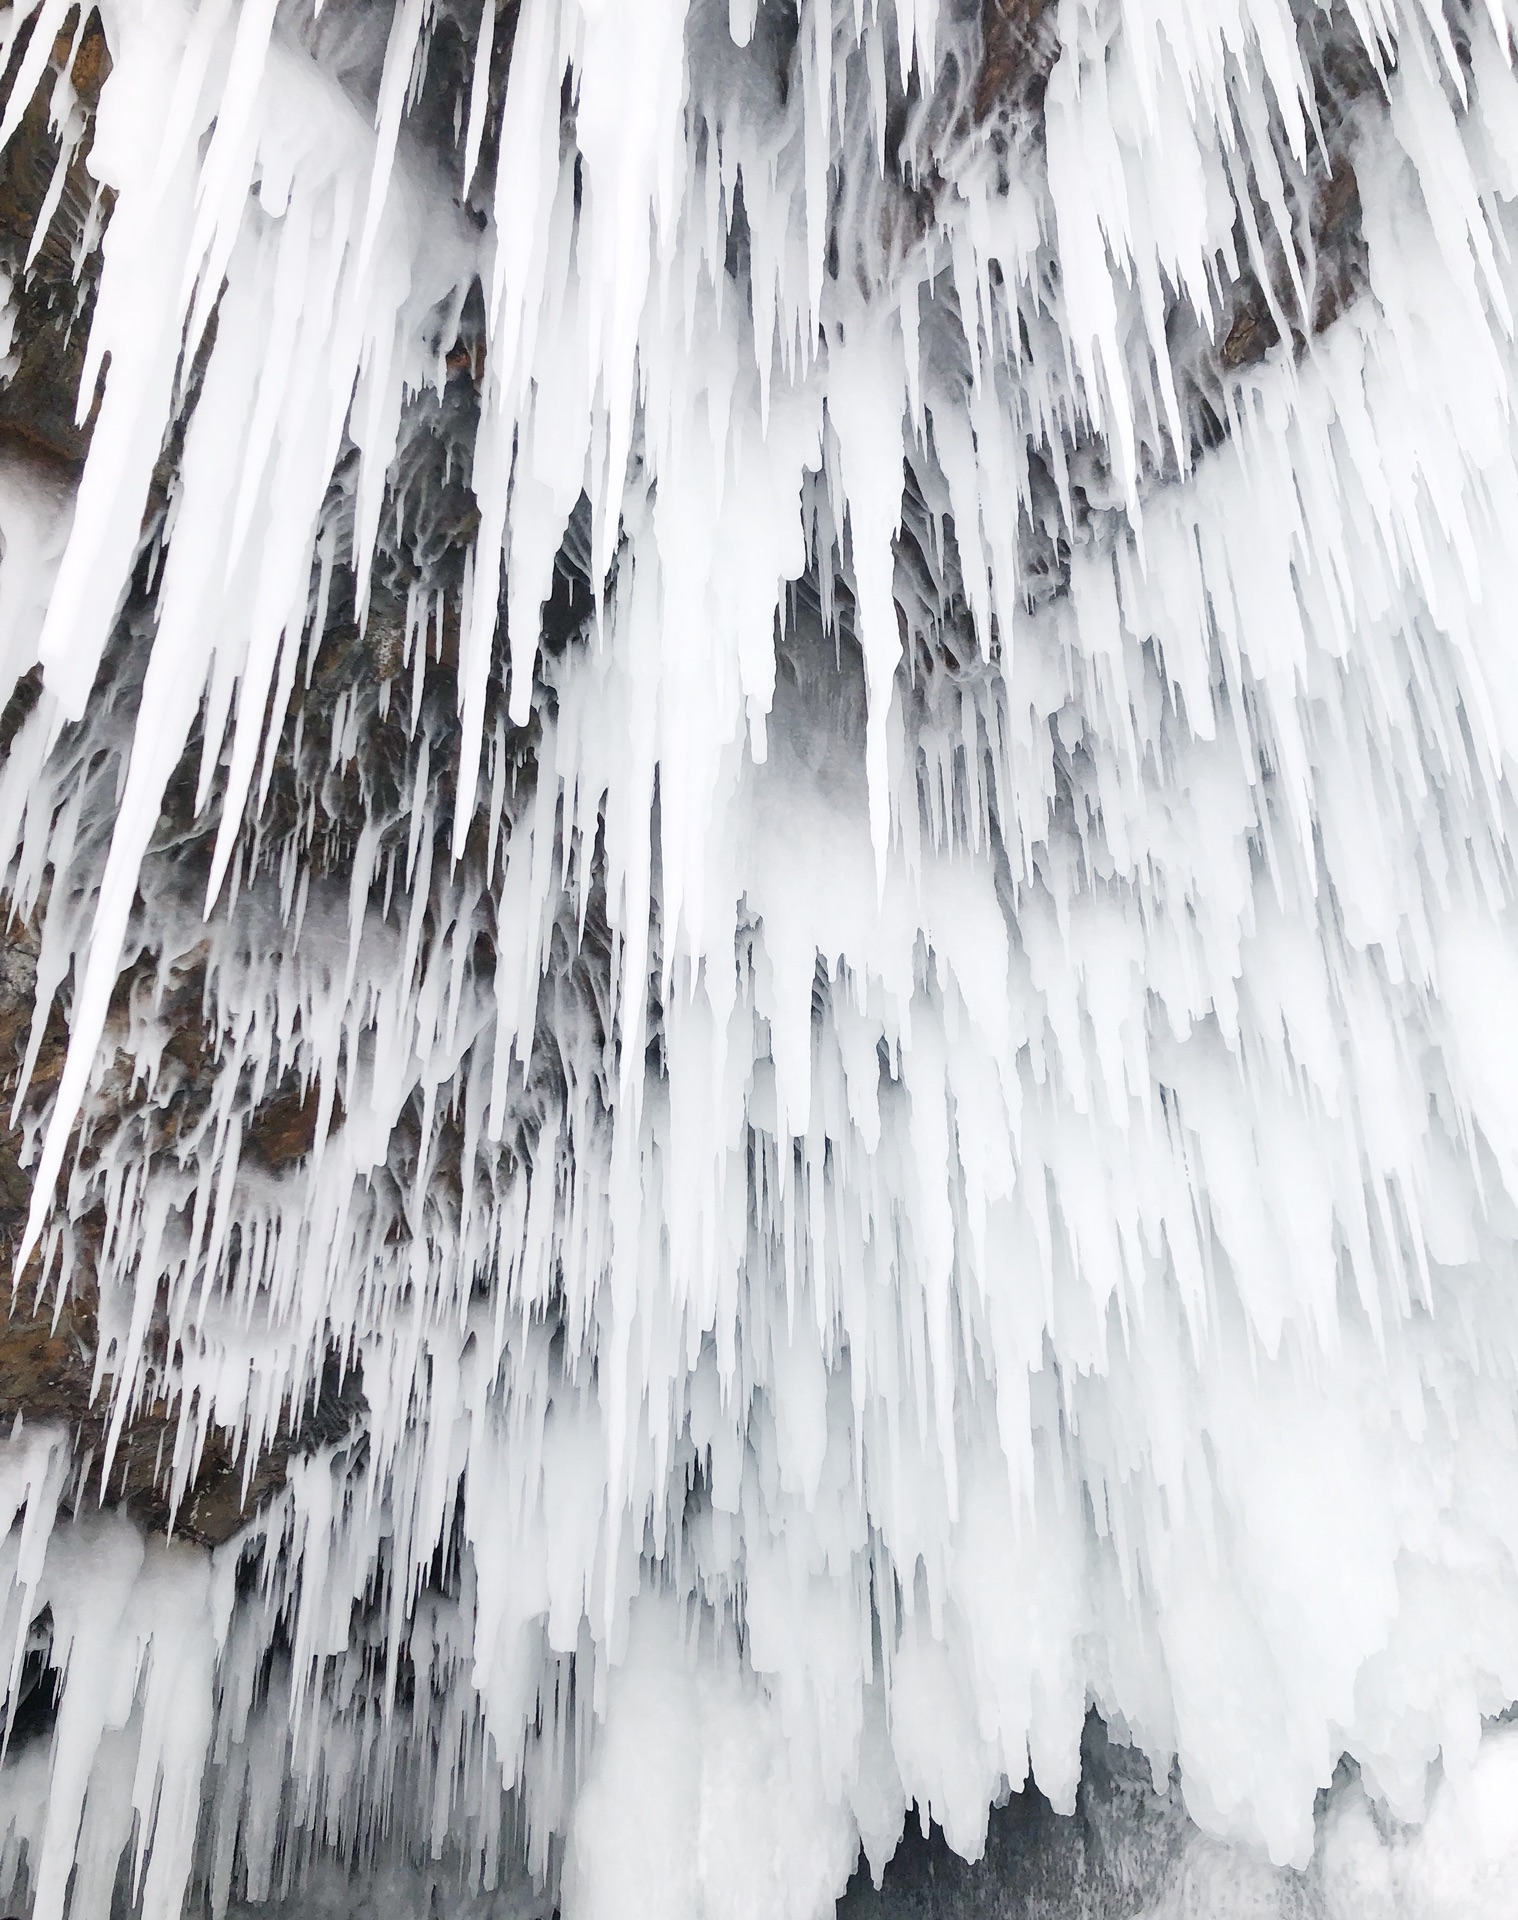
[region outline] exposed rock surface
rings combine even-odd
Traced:
[[[1097,1715],[1089,1716],[1082,1745],[1082,1771],[1074,1816],[1060,1816],[1033,1785],[991,1812],[985,1853],[973,1864],[953,1853],[936,1826],[926,1838],[912,1818],[877,1891],[861,1869],[838,1906],[838,1920],[1131,1920],[1160,1911],[1204,1918],[1223,1912],[1256,1915],[1262,1920],[1314,1920],[1322,1911],[1311,1874],[1273,1869],[1263,1858],[1207,1840],[1191,1822],[1176,1786],[1157,1793],[1141,1755],[1111,1743]]]
[[[357,1377],[332,1365],[314,1401],[249,1469],[219,1429],[211,1429],[185,1500],[171,1513],[164,1484],[180,1428],[180,1409],[160,1400],[135,1410],[125,1421],[102,1485],[111,1409],[110,1378],[98,1378],[97,1298],[87,1279],[76,1279],[60,1301],[52,1287],[37,1288],[35,1266],[17,1282],[12,1258],[25,1218],[30,1191],[23,1129],[0,1125],[0,1296],[10,1300],[9,1320],[0,1331],[0,1421],[62,1422],[74,1435],[76,1503],[99,1497],[127,1506],[145,1523],[213,1546],[231,1537],[264,1498],[283,1482],[285,1463],[293,1452],[343,1435],[362,1406]],[[12,926],[0,957],[0,1118],[9,1116],[30,1031],[36,984],[37,940],[32,928]],[[259,1109],[249,1132],[254,1150],[276,1172],[309,1153],[315,1129],[315,1094],[283,1087]],[[28,1091],[28,1102],[44,1103],[62,1071],[68,1032],[56,1003],[49,1014]],[[195,1008],[185,1007],[185,1022],[173,1044],[188,1072],[187,1093],[193,1098],[195,1073],[205,1067],[207,1050]],[[99,1224],[85,1221],[80,1235],[88,1243]]]
[[[0,266],[10,277],[15,314],[11,351],[15,363],[10,379],[0,386],[0,448],[9,442],[71,476],[81,466],[89,443],[88,424],[78,424],[76,413],[98,263],[93,243],[109,215],[110,197],[92,178],[86,166],[94,111],[111,61],[98,14],[91,11],[77,32],[74,22],[58,37],[45,78],[27,108],[18,133],[0,157]],[[66,67],[71,88],[74,143],[56,207],[28,269],[27,262],[60,158],[61,143],[50,124],[50,105],[56,82]],[[25,45],[24,38],[0,87],[5,96]]]
[[[104,1475],[112,1407],[112,1375],[98,1366],[97,1302],[87,1256],[61,1301],[36,1270],[16,1276],[12,1259],[30,1199],[25,1120],[45,1110],[63,1068],[68,1028],[62,1003],[51,1005],[20,1115],[12,1111],[32,1025],[38,957],[37,925],[10,923],[0,953],[0,1297],[10,1308],[0,1335],[0,1421],[61,1422],[74,1436],[73,1502],[101,1499],[126,1506],[146,1524],[213,1546],[232,1537],[283,1478],[290,1454],[346,1434],[363,1405],[358,1376],[333,1363],[309,1405],[289,1411],[281,1434],[250,1464],[220,1429],[211,1427],[182,1503],[172,1512],[166,1489],[183,1410],[161,1399],[133,1409],[124,1422]],[[11,279],[13,311],[10,377],[0,382],[0,455],[27,462],[71,486],[89,448],[90,419],[80,425],[76,412],[98,264],[94,243],[110,214],[110,197],[88,173],[89,133],[111,58],[98,14],[93,9],[68,21],[14,139],[0,156],[0,269]],[[313,1144],[319,1091],[283,1084],[261,1105],[249,1128],[249,1146],[257,1162],[274,1174],[299,1164]],[[181,1024],[169,1048],[180,1071],[181,1105],[203,1096],[215,1044],[195,991],[180,995]],[[73,147],[52,215],[27,267],[63,147],[50,115],[55,94],[69,107],[63,131]],[[36,675],[28,675],[0,713],[0,752],[4,752],[37,693]],[[23,35],[0,86],[3,102],[26,47]],[[138,1099],[128,1075],[119,1080],[123,1113]],[[88,1255],[93,1223],[87,1220],[76,1229]],[[131,996],[128,977],[118,993],[118,1011]],[[58,91],[65,72],[71,93]]]

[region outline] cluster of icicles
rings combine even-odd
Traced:
[[[1518,466],[1512,417],[1518,170],[1512,0],[1347,0],[1076,0],[1018,9],[1054,50],[1040,110],[990,121],[969,105],[986,32],[979,7],[926,0],[551,0],[440,9],[480,35],[448,165],[410,129],[441,11],[435,0],[100,0],[111,59],[87,164],[111,193],[81,404],[99,403],[78,492],[0,471],[0,691],[40,664],[41,692],[0,767],[0,856],[11,911],[41,928],[36,1035],[61,994],[72,1037],[58,1096],[33,1129],[26,1287],[99,1286],[99,1381],[117,1433],[145,1397],[181,1410],[163,1479],[181,1498],[213,1425],[257,1456],[338,1353],[365,1402],[350,1438],[292,1458],[286,1487],[219,1550],[143,1536],[90,1491],[70,1518],[67,1435],[23,1422],[0,1457],[0,1663],[15,1680],[44,1607],[63,1687],[53,1730],[0,1769],[0,1875],[38,1920],[96,1920],[127,1883],[147,1920],[277,1896],[315,1861],[418,1848],[487,1890],[526,1869],[574,1919],[825,1915],[862,1848],[882,1868],[913,1802],[973,1855],[997,1795],[1028,1777],[1068,1808],[1089,1705],[1180,1783],[1202,1826],[1305,1861],[1316,1795],[1345,1751],[1393,1815],[1418,1818],[1434,1761],[1457,1776],[1518,1687],[1518,821]],[[270,812],[343,577],[361,630],[382,525],[400,524],[407,437],[473,299],[481,310],[468,565],[410,579],[392,686],[324,715],[334,782],[384,718],[407,758],[335,858],[318,859],[322,790]],[[1302,212],[1320,128],[1298,30],[1336,33],[1375,74],[1351,125],[1368,283],[1334,323],[1229,377],[1217,444],[1197,452],[1171,348],[1216,337],[1240,275],[1310,277]],[[291,1074],[320,1103],[312,1151],[276,1173],[242,1150],[249,1113]],[[78,12],[63,0],[18,0],[0,21],[18,71],[2,142]],[[189,977],[209,1051],[192,1115],[166,1142],[152,1118],[178,1085],[167,1010]],[[568,644],[538,645],[571,533],[589,607]],[[190,783],[204,834],[163,828],[180,763]],[[445,725],[423,695],[443,650],[458,690]],[[167,510],[145,518],[170,428],[179,436]],[[52,97],[65,159],[82,123],[63,79]]]

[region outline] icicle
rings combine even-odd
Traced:
[[[110,203],[79,398],[90,450],[78,481],[11,447],[0,464],[0,671],[8,694],[0,850],[14,932],[5,990],[36,1002],[11,1119],[31,1190],[23,1285],[91,1334],[100,1438],[87,1465],[29,1416],[0,1451],[10,1700],[42,1659],[63,1676],[54,1735],[0,1764],[0,1894],[45,1915],[105,1911],[119,1882],[152,1919],[304,1898],[327,1853],[422,1911],[472,1879],[583,1920],[632,1912],[827,1915],[862,1846],[880,1872],[912,1802],[972,1854],[1005,1783],[1075,1806],[1088,1708],[1131,1739],[1213,1839],[1175,1825],[1177,1876],[1307,1865],[1350,1912],[1373,1872],[1480,1891],[1513,1758],[1496,1716],[1518,1698],[1512,1265],[1518,1172],[1511,792],[1518,755],[1512,322],[1518,167],[1508,12],[1360,0],[1331,15],[1270,0],[963,9],[924,0],[542,0],[465,15],[475,68],[427,67],[461,21],[424,3],[113,0],[95,130],[61,78],[44,220],[64,217],[74,139]],[[70,17],[36,0],[3,16],[12,138]],[[172,1544],[104,1512],[143,1461],[174,1518]],[[209,1484],[249,1501],[202,1547]],[[54,1004],[71,1042],[53,1081]]]
[[[463,189],[467,196],[477,170],[489,104],[489,91],[496,22],[496,0],[483,0],[480,28],[472,72],[462,174]]]

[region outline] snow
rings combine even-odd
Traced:
[[[878,1874],[913,1802],[973,1857],[994,1799],[1029,1778],[1068,1811],[1090,1705],[1180,1786],[1219,1890],[1310,1867],[1327,1913],[1493,1914],[1514,1862],[1507,1707],[1518,1695],[1518,963],[1514,957],[1515,556],[1516,10],[1365,0],[1323,20],[1280,0],[1061,2],[1041,137],[972,117],[978,12],[946,0],[801,7],[795,43],[774,0],[523,0],[499,131],[471,81],[444,166],[411,121],[444,15],[483,63],[507,16],[297,0],[108,0],[111,59],[88,165],[113,191],[80,409],[103,391],[78,491],[0,466],[0,670],[44,682],[0,769],[0,860],[14,910],[41,918],[40,1004],[68,995],[69,1060],[45,1125],[24,1108],[34,1194],[25,1243],[57,1290],[96,1270],[108,1457],[136,1406],[179,1409],[163,1479],[182,1503],[213,1427],[251,1464],[337,1356],[362,1372],[362,1430],[308,1453],[239,1537],[212,1552],[62,1499],[62,1440],[26,1424],[4,1453],[6,1660],[47,1605],[63,1690],[43,1783],[32,1749],[0,1769],[4,1862],[40,1919],[105,1909],[124,1852],[149,1918],[289,1897],[330,1858],[444,1863],[465,1902],[557,1883],[567,1916],[826,1914],[862,1845]],[[1372,78],[1345,111],[1366,249],[1366,286],[1315,333],[1309,205],[1323,154],[1308,31],[1332,34]],[[431,481],[405,482],[476,277],[483,332],[468,567],[422,564]],[[394,616],[400,667],[314,708],[337,572],[367,647]],[[1283,342],[1215,377],[1216,435],[1193,434],[1195,393],[1252,267]],[[248,1145],[250,1116],[291,1074],[319,1103],[309,1154],[276,1172]],[[166,1143],[175,1019],[205,1028],[204,1099]],[[567,567],[582,578],[585,620],[550,645],[541,612]],[[154,505],[154,470],[176,417],[186,422],[171,497]],[[417,530],[410,577],[381,577],[396,518]],[[202,838],[171,823],[182,759]],[[1344,1754],[1359,1774],[1314,1813]],[[292,763],[294,806],[264,806]]]

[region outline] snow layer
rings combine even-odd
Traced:
[[[69,995],[69,1065],[36,1147],[28,1251],[57,1289],[92,1263],[113,1431],[154,1398],[182,1409],[166,1480],[182,1496],[213,1422],[256,1455],[337,1355],[363,1373],[361,1427],[296,1463],[282,1495],[214,1556],[100,1513],[55,1523],[62,1442],[28,1427],[10,1443],[9,1635],[51,1610],[52,1662],[67,1671],[51,1749],[9,1763],[7,1856],[40,1919],[99,1913],[127,1851],[150,1919],[288,1890],[320,1854],[360,1858],[397,1833],[488,1889],[522,1857],[573,1917],[825,1914],[862,1846],[878,1871],[913,1801],[973,1856],[1004,1784],[1073,1804],[1087,1705],[1170,1773],[1202,1827],[1305,1865],[1318,1793],[1345,1752],[1389,1818],[1419,1820],[1436,1760],[1450,1785],[1422,1839],[1378,1854],[1344,1811],[1337,1856],[1414,1912],[1452,1912],[1440,1874],[1483,1871],[1512,1744],[1480,1728],[1518,1694],[1518,947],[1514,941],[1518,461],[1511,412],[1518,101],[1508,3],[1059,0],[1043,106],[980,116],[981,15],[947,1],[535,0],[470,28],[513,37],[498,127],[483,83],[460,93],[451,174],[411,127],[438,12],[249,0],[106,0],[111,58],[89,165],[114,193],[80,410],[103,396],[74,502],[0,480],[0,658],[44,688],[0,770],[0,850],[15,911],[44,916],[35,1047],[53,993]],[[428,566],[428,486],[406,464],[470,324],[480,385],[468,564]],[[376,553],[398,524],[413,541],[392,660],[319,714],[308,694],[343,577],[377,658]],[[1358,181],[1366,284],[1321,330],[1310,207],[1330,158]],[[319,1103],[312,1151],[278,1172],[244,1149],[251,1114],[291,1074]],[[1206,433],[1194,396],[1251,271],[1282,344],[1217,378]],[[165,1129],[186,980],[210,1044],[194,1111]],[[1312,72],[1327,47],[1368,75],[1326,131]],[[21,0],[0,30],[50,47],[67,7]],[[567,578],[584,600],[568,643],[543,618]]]

